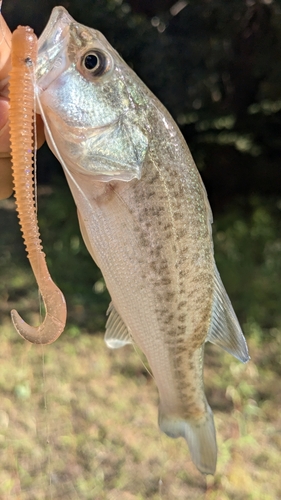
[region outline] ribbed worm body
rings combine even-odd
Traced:
[[[13,34],[12,42],[13,46],[12,55],[12,69],[10,75],[10,134],[13,164],[13,173],[16,203],[26,249],[29,257],[37,253],[42,251],[42,247],[37,223],[37,219],[34,196],[33,147],[34,97],[34,86],[32,81],[33,75],[33,63],[36,58],[36,37],[30,28],[20,27]]]
[[[36,60],[37,48],[37,38],[32,29],[28,27],[19,26],[12,35],[12,69],[10,75],[10,136],[12,156],[12,162],[15,196],[18,215],[28,256],[46,308],[46,317],[44,321],[39,327],[35,328],[25,323],[14,309],[11,314],[13,322],[16,329],[21,336],[33,343],[47,344],[55,341],[64,329],[66,318],[66,306],[64,296],[52,280],[48,271],[39,233],[34,193],[33,145],[33,126],[35,118],[34,105],[34,64]]]

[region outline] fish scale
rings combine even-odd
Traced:
[[[153,264],[152,268],[153,284],[156,296],[156,304],[167,303],[165,296],[169,293],[170,300],[169,308],[166,307],[164,317],[162,311],[157,314],[158,328],[164,332],[163,341],[165,345],[169,347],[169,359],[174,371],[174,380],[175,386],[171,389],[177,388],[177,401],[166,389],[162,395],[162,407],[164,398],[169,402],[166,407],[170,407],[184,418],[205,411],[205,397],[202,390],[203,386],[198,387],[197,377],[193,376],[195,366],[188,366],[187,360],[190,347],[187,337],[192,330],[192,347],[194,353],[194,342],[200,348],[205,340],[207,328],[200,322],[198,329],[202,336],[196,334],[196,325],[191,325],[187,333],[187,324],[183,325],[175,313],[171,315],[171,309],[177,311],[179,303],[179,297],[186,294],[185,283],[180,275],[180,268],[174,277],[175,285],[170,287],[171,281],[165,276],[167,281],[164,285],[161,273],[157,272]],[[161,228],[161,211],[167,222],[167,211],[159,203],[159,198],[164,199],[165,190],[164,181],[161,180],[159,175],[156,180],[153,172],[147,173],[148,167],[143,173],[142,181],[134,184],[135,199],[131,201],[132,206],[131,210],[134,210],[135,220],[140,216],[141,222],[138,227],[144,226],[144,232],[149,215],[157,216],[157,226]],[[177,264],[179,251],[178,247],[179,241],[187,236],[187,240],[181,244],[187,246],[191,230],[179,234],[173,217],[173,207],[168,213],[175,231],[168,240],[161,232],[154,235],[155,242],[161,240],[166,247],[170,243],[174,249],[170,255],[169,267],[173,269],[172,256]],[[208,324],[211,313],[212,303],[209,292],[203,292],[201,279],[199,285],[202,294],[197,293],[194,285],[200,279],[196,271],[190,287],[200,304],[205,303],[205,308],[200,310],[201,315]],[[145,240],[149,250],[145,266],[146,271],[150,263],[154,264],[155,248],[152,238],[145,233]],[[149,203],[143,203],[145,187],[149,182],[146,177],[153,175],[155,193],[154,197],[149,197]],[[145,341],[140,346],[147,355],[154,374],[156,373],[154,366],[155,362],[146,346]],[[177,212],[181,208],[181,216],[177,220],[182,220],[186,209],[185,202],[174,208]],[[173,171],[167,171],[167,179],[173,178]],[[201,235],[207,236],[208,232],[200,230]],[[169,190],[169,197],[173,197],[173,192]],[[166,248],[164,254],[168,254],[170,250]],[[174,307],[170,302],[174,296]],[[139,207],[138,200],[142,200]],[[175,287],[179,290],[175,293]],[[187,310],[184,316],[188,316]],[[195,318],[198,322],[198,314]],[[189,261],[186,255],[185,260]],[[192,307],[192,312],[196,308]],[[169,404],[173,400],[173,405]],[[210,244],[208,248],[210,253]],[[183,267],[182,261],[180,267]],[[158,194],[162,191],[162,195]]]
[[[118,348],[134,342],[146,355],[159,391],[159,426],[168,436],[185,438],[190,449],[192,460],[201,472],[207,474],[215,472],[217,455],[216,436],[212,413],[204,393],[203,370],[204,345],[207,340],[218,345],[245,363],[249,358],[246,342],[215,265],[211,230],[212,216],[205,189],[187,146],[178,128],[167,111],[98,31],[75,22],[63,7],[56,7],[39,41],[37,72],[38,106],[45,124],[48,144],[61,163],[77,206],[80,229],[88,250],[101,270],[112,299],[108,312],[105,340],[109,347]]]

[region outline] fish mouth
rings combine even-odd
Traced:
[[[39,93],[46,89],[46,88],[58,75],[65,67],[67,63],[67,45],[69,38],[69,34],[70,26],[75,22],[64,7],[59,6],[54,8],[47,24],[38,41],[38,53],[36,67],[36,81],[38,85],[38,89]]]
[[[75,21],[64,7],[60,6],[56,6],[52,11],[49,20],[38,41],[38,52],[42,51],[42,46],[47,42],[51,45],[61,42],[62,35],[66,36],[62,33],[65,32],[65,28]]]

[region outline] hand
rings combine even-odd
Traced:
[[[11,33],[1,14],[0,17],[0,200],[8,197],[12,194],[13,186],[12,179],[11,162],[9,136],[9,123],[8,125],[9,111],[8,84],[8,75],[11,68],[10,51],[11,53]],[[44,128],[42,120],[40,116],[36,114],[37,132],[37,146],[38,148],[44,143]]]

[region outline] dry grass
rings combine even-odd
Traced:
[[[215,414],[219,451],[217,474],[214,478],[201,476],[192,464],[186,444],[183,440],[172,440],[159,433],[157,426],[157,392],[153,381],[144,368],[139,356],[130,347],[114,352],[108,351],[101,337],[85,335],[73,338],[66,332],[55,344],[45,347],[31,345],[17,337],[10,324],[6,322],[1,329],[0,376],[1,403],[0,408],[0,498],[25,500],[52,499],[126,500],[159,499],[172,500],[195,499],[271,500],[281,498],[281,484],[279,463],[281,448],[280,389],[276,376],[276,366],[280,368],[281,348],[274,339],[261,351],[255,341],[250,342],[252,361],[246,365],[239,364],[228,355],[209,345],[206,355],[206,390]]]

